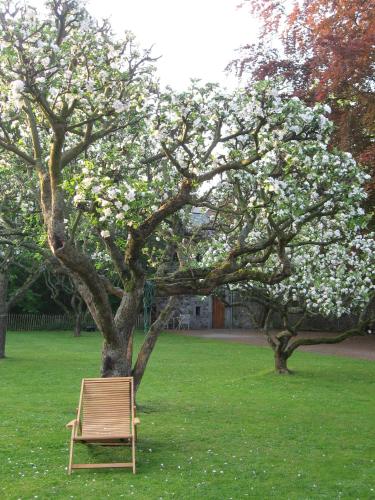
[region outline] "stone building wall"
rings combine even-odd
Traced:
[[[233,320],[232,322],[233,328],[245,328],[256,329],[261,322],[262,316],[264,312],[264,308],[257,303],[252,303],[246,308],[238,306],[239,307],[233,307],[233,311],[232,314]]]
[[[190,329],[207,329],[212,327],[212,302],[211,297],[189,296],[181,296],[179,298],[177,306],[170,322],[169,327],[177,326],[177,320],[172,321],[181,314],[188,314],[190,317]],[[156,310],[158,314],[166,303],[166,299],[157,299],[156,304]]]
[[[212,328],[212,297],[188,296],[180,296],[177,306],[168,327],[171,328],[177,328],[178,322],[176,318],[181,314],[188,314],[190,317],[190,329],[208,329]],[[225,328],[235,328],[254,329],[258,328],[265,313],[264,307],[257,303],[252,303],[246,308],[238,306],[232,307],[225,307]],[[356,318],[352,316],[346,316],[339,319],[333,319],[331,320],[318,316],[312,318],[308,318],[302,325],[301,330],[340,331],[353,327],[356,322]],[[281,318],[276,314],[274,314],[271,323],[271,328],[282,328]],[[167,299],[161,298],[156,300],[156,313],[158,314],[165,304]],[[234,296],[226,296],[225,299],[228,304],[233,303],[237,300]],[[297,314],[294,318],[296,322],[298,318]]]

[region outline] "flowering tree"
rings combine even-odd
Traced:
[[[362,216],[359,205],[364,196],[362,185],[364,176],[349,155],[326,150],[332,125],[324,115],[330,110],[319,105],[310,110],[298,99],[284,100],[270,81],[258,84],[250,94],[240,91],[229,94],[214,85],[199,86],[196,82],[185,92],[176,94],[169,90],[161,92],[153,80],[150,53],[139,51],[130,33],[122,40],[115,39],[107,23],[99,25],[75,0],[50,0],[47,18],[37,17],[32,9],[5,2],[0,19],[2,25],[0,86],[2,95],[0,146],[10,164],[19,159],[38,174],[44,223],[52,253],[69,273],[104,337],[102,376],[133,375],[138,386],[157,338],[173,306],[173,297],[150,329],[134,363],[132,359],[132,338],[146,278],[151,279],[158,295],[207,294],[222,284],[251,280],[269,284],[281,282],[292,270],[286,248],[301,232],[309,234],[310,225],[319,218],[334,231],[343,224],[355,224]],[[94,257],[77,236],[82,225],[88,223],[93,237],[101,244],[118,276],[117,287],[97,267]],[[211,210],[204,223],[191,228],[191,207]],[[114,314],[109,299],[110,293],[120,297],[120,304]],[[180,260],[177,270],[169,266],[177,253]],[[188,247],[202,256],[182,255]]]
[[[374,141],[375,105],[374,82],[374,64],[375,12],[373,0],[369,3],[361,0],[298,0],[291,2],[284,0],[245,0],[241,3],[245,9],[249,9],[259,22],[260,32],[255,43],[242,47],[239,58],[230,65],[240,74],[246,73],[252,82],[268,77],[283,76],[290,84],[291,92],[308,102],[324,101],[329,102],[332,108],[331,119],[337,124],[331,141],[345,151],[350,151],[357,160],[368,166],[372,179],[368,186],[370,196],[366,203],[369,212],[374,210],[375,152]]]
[[[297,348],[304,345],[330,344],[340,342],[352,336],[371,333],[371,328],[375,321],[374,309],[375,269],[375,242],[372,235],[363,236],[350,230],[352,238],[348,238],[348,230],[344,238],[340,231],[331,232],[322,239],[322,229],[320,221],[315,232],[316,240],[307,245],[292,243],[288,246],[288,251],[294,271],[288,278],[281,283],[271,286],[253,283],[236,287],[242,292],[243,298],[262,304],[268,312],[264,327],[264,332],[275,356],[275,370],[279,373],[290,373],[286,363]],[[334,336],[298,337],[299,331],[305,319],[318,316],[330,319],[340,318],[345,315],[357,316],[358,319],[355,326]],[[284,328],[282,332],[274,333],[269,329],[274,313],[282,319]],[[330,237],[331,244],[325,244]]]

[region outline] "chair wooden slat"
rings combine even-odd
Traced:
[[[99,378],[82,380],[77,419],[73,421],[68,471],[69,475],[73,468],[120,467],[132,467],[135,474],[135,445],[136,435],[135,426],[138,422],[135,416],[133,381],[132,377],[118,377],[114,378]],[[80,442],[106,445],[127,446],[131,443],[132,449],[132,462],[121,464],[73,464],[73,451],[75,442]]]

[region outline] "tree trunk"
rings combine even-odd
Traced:
[[[137,392],[150,357],[152,353],[160,333],[173,312],[177,301],[177,297],[170,297],[166,305],[159,315],[155,322],[151,326],[146,336],[146,338],[140,350],[134,367],[132,371],[132,374],[134,378],[134,390]]]
[[[116,340],[112,342],[105,340],[102,353],[102,367],[101,371],[102,377],[131,376],[132,364],[133,335],[136,324],[141,301],[143,296],[143,291],[144,283],[143,278],[133,281],[133,289],[124,295],[116,314],[114,322],[116,329]]]
[[[80,337],[81,335],[81,328],[82,318],[82,314],[81,312],[77,312],[75,316],[74,335],[74,337]]]
[[[6,335],[7,327],[7,323],[8,307],[6,299],[7,299],[8,277],[6,273],[0,271],[0,359],[5,358]]]
[[[282,351],[276,350],[274,354],[275,362],[275,369],[276,373],[283,374],[289,374],[291,373],[287,366],[287,361],[289,357],[286,353]]]
[[[131,376],[131,363],[129,366],[129,358],[127,346],[115,345],[110,344],[105,341],[103,346],[102,355],[102,366],[101,373],[102,377],[124,377]]]
[[[6,358],[5,357],[6,335],[7,331],[7,315],[1,315],[0,318],[0,359]]]

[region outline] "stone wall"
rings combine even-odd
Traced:
[[[189,296],[181,296],[179,298],[177,306],[169,324],[169,328],[177,327],[178,322],[176,318],[181,314],[188,314],[190,317],[190,329],[207,329],[212,327],[212,301],[211,297]],[[157,314],[162,309],[167,299],[157,299],[156,308]]]
[[[264,308],[257,303],[250,303],[247,308],[238,306],[239,307],[233,307],[232,318],[233,316],[232,325],[233,328],[247,328],[254,329],[258,328],[264,314]]]
[[[169,328],[177,328],[178,322],[177,318],[181,314],[188,314],[190,318],[190,329],[207,329],[212,328],[212,297],[188,296],[180,296],[177,306],[168,325]],[[249,304],[246,308],[239,306],[225,308],[225,328],[233,328],[256,329],[262,324],[262,320],[265,314],[265,310],[263,306],[254,302]],[[356,318],[351,316],[346,316],[339,319],[329,319],[318,316],[312,318],[308,318],[302,325],[301,330],[340,331],[353,327],[356,322]],[[281,318],[276,314],[274,314],[271,323],[271,328],[282,328]],[[167,299],[161,298],[156,300],[156,313],[158,314],[165,304]],[[225,300],[227,304],[234,303],[239,300],[234,296],[226,295]],[[294,319],[296,322],[298,318],[297,314]]]

